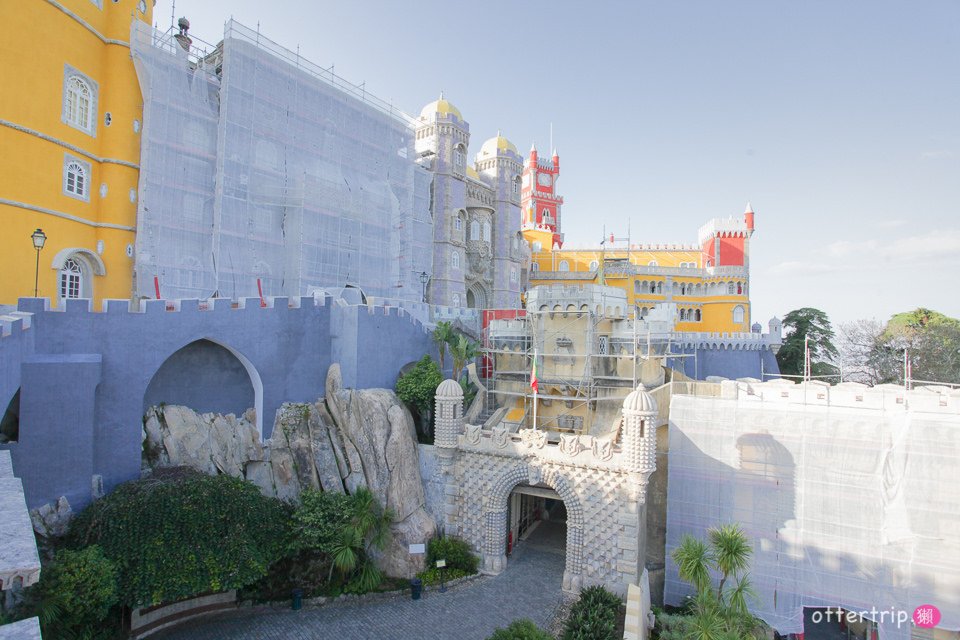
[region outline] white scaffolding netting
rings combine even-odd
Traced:
[[[725,523],[741,523],[755,550],[750,575],[759,597],[751,610],[783,634],[803,632],[803,607],[838,607],[864,613],[879,624],[880,640],[910,639],[910,624],[897,625],[894,612],[905,611],[910,616],[919,605],[934,604],[942,613],[941,629],[960,629],[960,485],[956,471],[960,460],[960,415],[917,411],[899,406],[869,409],[851,406],[820,406],[745,400],[742,394],[739,400],[674,395],[670,408],[665,603],[677,605],[692,589],[680,580],[670,557],[684,533],[704,539],[708,528]]]
[[[163,297],[256,297],[260,280],[264,295],[305,295],[317,289],[356,285],[371,295],[411,301],[420,300],[419,272],[432,270],[432,223],[429,212],[430,173],[414,162],[412,121],[398,110],[232,20],[226,26],[223,43],[208,53],[185,52],[173,37],[142,26],[135,27],[132,48],[145,99],[136,266],[137,294],[152,297],[157,276]]]

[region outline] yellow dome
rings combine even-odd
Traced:
[[[498,135],[485,141],[481,147],[480,156],[496,156],[501,151],[511,151],[519,155],[516,146],[498,132]]]
[[[432,120],[437,113],[442,117],[452,114],[462,121],[463,119],[461,113],[452,103],[445,99],[442,95],[439,99],[425,106],[421,111],[420,118],[423,120]]]

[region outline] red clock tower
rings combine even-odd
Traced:
[[[550,161],[539,160],[535,144],[531,149],[528,159],[524,162],[521,191],[521,207],[524,229],[549,230],[552,234],[552,245],[563,246],[563,235],[560,231],[560,216],[563,198],[556,194],[556,184],[559,174],[559,156],[555,149]]]

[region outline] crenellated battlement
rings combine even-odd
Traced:
[[[817,406],[836,408],[849,408],[885,411],[915,411],[956,415],[960,413],[960,389],[942,385],[919,386],[909,390],[902,385],[886,384],[872,386],[851,382],[840,383],[832,385],[821,381],[796,382],[781,378],[762,382],[756,379],[745,378],[736,380],[723,380],[719,382],[698,383],[719,386],[719,397],[736,400],[739,406],[750,406],[761,404]]]

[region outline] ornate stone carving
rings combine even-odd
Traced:
[[[509,439],[509,433],[505,427],[495,427],[493,430],[492,440],[497,448],[505,448]]]
[[[609,439],[604,439],[594,438],[592,447],[594,456],[598,459],[604,461],[610,460],[613,456],[613,441]]]
[[[579,435],[562,435],[560,440],[559,447],[561,452],[571,457],[576,457],[584,448],[581,443]]]
[[[533,448],[542,449],[547,443],[546,432],[540,430],[530,429],[520,429],[521,442],[529,448]]]
[[[465,438],[468,443],[472,445],[480,445],[482,425],[467,425],[465,431]]]

